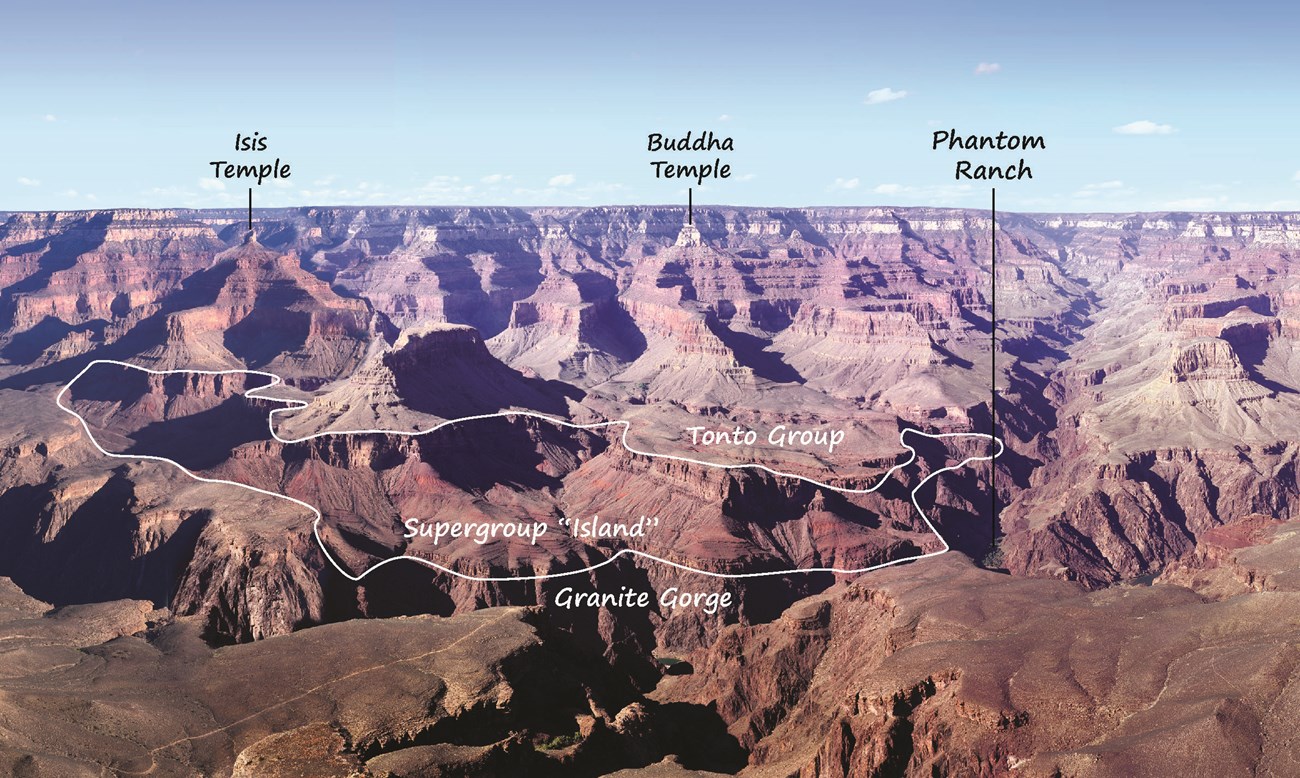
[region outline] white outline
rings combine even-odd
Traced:
[[[272,497],[287,500],[314,513],[313,534],[325,557],[338,572],[355,583],[386,564],[405,559],[472,581],[483,582],[530,581],[584,574],[612,563],[624,554],[639,556],[679,569],[717,578],[735,579],[823,572],[838,574],[860,574],[895,565],[942,555],[952,549],[917,502],[917,492],[937,475],[959,469],[973,462],[994,460],[1005,452],[1001,439],[987,433],[928,433],[910,428],[900,429],[899,442],[912,456],[888,469],[873,487],[858,489],[841,488],[803,476],[777,471],[757,463],[739,464],[718,464],[679,456],[641,451],[627,444],[630,422],[622,420],[577,424],[532,411],[507,411],[448,420],[422,431],[365,430],[327,431],[292,440],[281,438],[274,428],[274,414],[308,407],[310,403],[304,400],[260,396],[255,394],[283,383],[281,377],[271,372],[244,369],[212,370],[156,370],[112,359],[96,359],[89,363],[59,391],[55,399],[59,408],[75,417],[81,424],[92,444],[104,455],[113,458],[166,462],[199,482],[236,486]],[[164,457],[140,454],[117,454],[106,450],[99,444],[85,419],[63,403],[64,394],[88,371],[98,364],[112,364],[156,375],[188,374],[193,375],[256,375],[269,378],[271,383],[244,392],[245,397],[285,403],[290,407],[273,409],[267,413],[268,427],[273,438],[286,445],[326,436],[364,434],[393,435],[413,437],[429,434],[444,427],[462,422],[502,417],[529,416],[574,429],[593,429],[619,425],[624,429],[619,441],[626,450],[639,455],[725,469],[758,469],[780,477],[792,478],[846,494],[863,494],[875,492],[897,471],[917,461],[918,452],[905,441],[908,432],[932,439],[975,437],[990,440],[997,444],[997,452],[989,456],[968,457],[957,464],[935,470],[919,482],[911,493],[911,500],[919,515],[944,547],[940,550],[894,560],[858,569],[810,568],[742,573],[724,573],[702,570],[631,548],[620,549],[606,560],[584,568],[541,575],[500,577],[484,577],[468,575],[417,556],[401,555],[383,560],[354,576],[337,563],[318,532],[323,516],[317,507],[293,497],[237,482],[200,476],[173,460]]]

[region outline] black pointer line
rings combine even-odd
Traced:
[[[252,216],[253,200],[252,189],[251,186],[248,190],[248,230],[252,231],[253,227],[252,222]]]
[[[996,357],[997,344],[996,325],[996,264],[997,260],[996,241],[996,188],[991,188],[991,302],[990,307],[992,343],[991,368],[991,399],[990,410],[992,433],[996,437],[996,382],[997,378]],[[996,460],[990,460],[991,545],[996,545],[998,523],[997,504],[997,495],[995,483],[996,473]],[[990,444],[996,446],[996,441]]]
[[[693,188],[688,187],[688,225],[693,226]]]

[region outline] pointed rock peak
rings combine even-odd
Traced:
[[[700,246],[702,243],[702,236],[698,229],[691,224],[683,225],[675,244],[677,247],[687,247]]]
[[[256,231],[250,230],[245,232],[240,243],[216,255],[214,265],[223,262],[235,261],[243,265],[268,263],[297,265],[297,255],[293,253],[288,254],[266,247],[258,241]]]
[[[375,338],[375,344],[379,347],[385,348],[393,346],[396,342],[400,334],[399,330],[385,314],[377,310],[372,310],[370,319],[368,323],[369,330]]]

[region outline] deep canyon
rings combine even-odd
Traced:
[[[259,210],[250,233],[242,210],[134,210],[0,214],[0,766],[18,775],[542,775],[753,776],[1289,774],[1297,769],[1289,720],[1298,708],[1300,509],[1300,214],[1003,214],[930,208],[695,208],[611,206],[590,208],[331,207]],[[480,543],[403,536],[410,516],[445,522],[547,523],[545,535]],[[616,592],[687,590],[728,608],[557,607],[558,592]],[[644,520],[645,537],[580,538],[561,519]],[[699,431],[755,430],[716,446]],[[319,541],[311,513],[279,494],[320,508]],[[1006,447],[988,462],[990,432]]]

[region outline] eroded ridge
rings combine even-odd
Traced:
[[[971,463],[994,460],[1004,452],[1003,442],[993,435],[973,432],[929,433],[907,427],[899,431],[899,443],[909,452],[906,459],[888,468],[872,486],[858,488],[838,486],[801,475],[783,472],[758,463],[715,463],[688,457],[644,451],[627,443],[631,423],[623,419],[581,424],[533,411],[511,410],[449,419],[422,430],[386,430],[382,429],[332,430],[294,438],[284,438],[276,431],[275,414],[307,408],[309,401],[265,395],[283,382],[276,373],[249,369],[207,370],[156,370],[116,360],[98,359],[87,364],[55,397],[58,407],[78,420],[90,441],[100,453],[112,458],[164,462],[200,482],[233,486],[293,503],[313,513],[313,535],[326,559],[340,574],[352,581],[359,581],[382,566],[406,559],[467,580],[485,582],[530,581],[581,575],[616,562],[624,554],[644,558],[678,569],[716,578],[748,578],[806,573],[856,574],[946,554],[951,548],[916,499],[920,489],[943,473],[959,470]],[[355,574],[339,563],[319,533],[323,517],[320,507],[288,495],[237,481],[203,476],[171,458],[141,453],[115,453],[102,446],[85,418],[63,400],[78,380],[98,365],[113,365],[157,376],[178,375],[203,376],[256,376],[268,379],[268,383],[242,392],[245,398],[281,403],[285,406],[269,410],[266,423],[271,437],[280,444],[291,445],[320,438],[359,435],[424,436],[458,424],[496,418],[531,417],[566,429],[593,430],[615,427],[622,428],[617,442],[628,452],[651,459],[669,460],[723,470],[752,469],[848,495],[873,493],[889,482],[894,474],[916,462],[920,454],[909,442],[909,434],[934,440],[953,439],[982,439],[995,443],[995,451],[987,456],[968,456],[956,464],[934,470],[916,484],[909,494],[913,507],[942,548],[863,567],[807,567],[734,573],[706,570],[632,548],[621,548],[604,560],[588,566],[552,573],[512,576],[474,576],[416,555],[402,554],[384,559]]]

